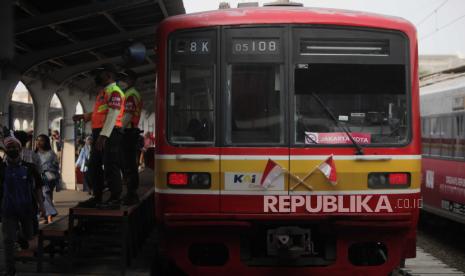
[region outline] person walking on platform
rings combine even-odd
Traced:
[[[33,247],[33,215],[37,205],[43,213],[43,202],[41,188],[41,181],[40,176],[33,164],[22,161],[20,156],[21,146],[20,141],[13,137],[6,137],[3,142],[6,155],[4,161],[0,162],[0,190],[2,229],[4,248],[4,256],[6,271],[5,275],[16,275],[15,262],[15,243],[18,237],[18,230],[23,239],[29,242],[26,247]]]
[[[140,133],[140,129],[138,128],[142,107],[142,100],[139,92],[134,88],[137,78],[135,71],[127,70],[121,74],[120,86],[125,90],[125,104],[124,113],[122,121],[124,131],[123,138],[123,179],[125,179],[127,186],[127,193],[123,200],[123,205],[131,205],[136,204],[139,200],[137,193],[137,189],[139,185],[138,162],[138,140]]]
[[[14,131],[14,137],[18,139],[21,143],[21,161],[32,164],[37,173],[40,174],[42,173],[41,168],[41,164],[40,159],[37,153],[32,149],[27,147],[27,143],[29,142],[29,134],[24,131]],[[39,221],[38,217],[39,211],[36,205],[34,205],[33,220],[33,234],[36,235],[39,233]],[[34,190],[38,186],[40,190],[43,185],[43,182],[37,184],[34,180]]]
[[[88,169],[90,157],[91,148],[93,141],[91,135],[86,138],[85,144],[80,150],[78,158],[76,162],[76,165],[83,174],[84,178],[83,189],[83,191],[88,192],[90,195],[91,193],[90,189],[92,188],[90,178],[90,174],[88,173]]]
[[[89,163],[89,171],[91,178],[91,185],[93,189],[93,197],[79,205],[86,207],[92,208],[101,206],[111,208],[119,206],[122,187],[121,172],[121,156],[120,154],[122,142],[122,118],[124,110],[124,103],[125,99],[123,91],[117,85],[115,81],[117,72],[113,65],[108,64],[97,69],[95,80],[96,85],[101,88],[98,93],[94,107],[93,112],[80,115],[76,115],[72,118],[76,121],[82,120],[87,121],[91,121],[93,142]],[[102,205],[104,182],[109,187],[111,194],[109,200]]]
[[[40,170],[42,178],[44,184],[42,188],[44,201],[45,211],[45,215],[46,223],[51,223],[53,219],[58,213],[54,205],[53,200],[53,193],[55,189],[59,184],[60,179],[60,175],[58,159],[54,151],[52,150],[49,137],[44,134],[42,134],[37,137],[36,142],[36,148],[35,153],[38,155],[40,163]]]

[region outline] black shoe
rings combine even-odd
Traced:
[[[7,272],[6,272],[2,275],[7,276],[15,276],[16,275],[16,271],[14,269],[13,271]]]
[[[115,199],[110,198],[109,200],[103,203],[97,205],[97,208],[102,209],[108,209],[112,210],[119,209],[121,205],[121,200],[119,199],[113,198]]]
[[[85,201],[80,202],[78,203],[78,207],[85,208],[96,208],[97,206],[97,205],[101,204],[101,199],[99,199],[95,197],[91,197],[91,198]]]
[[[140,202],[139,197],[138,198],[137,194],[127,194],[122,200],[122,205],[129,206],[134,205]]]

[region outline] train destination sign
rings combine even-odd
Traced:
[[[280,54],[280,43],[279,39],[232,39],[232,53],[235,55],[275,55]]]
[[[191,55],[204,54],[208,54],[210,53],[211,43],[210,39],[177,39],[175,44],[176,50],[175,50],[177,54],[187,54]]]

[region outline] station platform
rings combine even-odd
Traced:
[[[71,211],[85,216],[74,216],[76,226],[80,226],[79,230],[74,233],[76,238],[79,232],[79,239],[70,239],[67,230],[66,244],[64,252],[57,252],[55,256],[42,263],[40,271],[38,272],[37,252],[27,252],[17,253],[21,256],[26,256],[23,261],[16,261],[17,275],[134,275],[150,275],[150,269],[154,256],[157,243],[157,235],[153,229],[144,234],[141,246],[134,246],[129,249],[130,254],[123,257],[128,260],[127,265],[121,262],[123,249],[116,245],[122,240],[119,236],[109,243],[100,243],[103,238],[93,232],[84,238],[81,222],[78,218],[89,224],[87,213],[98,213],[92,217],[98,220],[102,220],[110,214],[119,218],[130,212],[135,212],[137,206],[123,207],[117,210],[103,210],[100,215],[98,209],[89,209],[75,208],[78,202],[85,200],[90,196],[85,192],[66,190],[54,194],[54,201],[59,213],[54,222],[57,228],[61,228],[60,224],[68,226]],[[139,190],[140,197],[150,196],[149,192],[153,187],[153,170],[145,169],[140,175],[141,184]],[[4,272],[3,238],[0,230],[0,272]],[[109,235],[122,233],[122,229],[113,229],[103,235]],[[40,230],[53,229],[52,224],[48,225],[40,223]],[[147,204],[141,204],[140,208],[148,208]],[[133,231],[138,228],[128,228]],[[93,242],[89,237],[97,240]],[[149,211],[153,214],[153,208]],[[76,246],[68,246],[72,243]],[[80,246],[76,245],[78,240]]]

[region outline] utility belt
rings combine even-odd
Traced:
[[[112,133],[120,134],[124,134],[124,130],[120,127],[114,127],[112,131]],[[92,134],[98,136],[100,133],[102,129],[103,128],[93,128],[92,130]],[[93,138],[96,139],[96,137]]]
[[[138,135],[143,132],[144,131],[142,131],[138,128],[125,128],[124,131],[124,133],[138,134]]]

